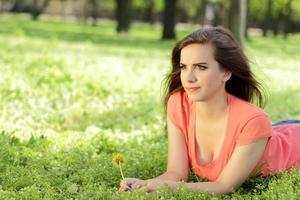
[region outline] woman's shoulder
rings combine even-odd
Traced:
[[[236,117],[240,119],[247,119],[252,118],[258,116],[264,116],[268,118],[268,114],[261,108],[255,105],[240,98],[230,94],[232,107],[233,113],[235,116]]]
[[[172,93],[171,94],[169,98],[170,99],[177,101],[187,100],[188,102],[188,98],[186,92],[183,90],[180,90],[176,91]]]
[[[171,119],[173,118],[177,123],[180,123],[184,121],[189,116],[191,109],[191,103],[185,91],[175,91],[177,92],[172,93],[169,98],[168,100],[167,107],[167,112]]]
[[[191,102],[190,101],[185,91],[180,90],[178,91],[177,91],[171,94],[168,100],[168,104],[171,104],[172,107],[190,107]]]
[[[250,103],[235,96],[231,96],[232,100],[231,109],[232,107],[231,118],[232,119],[231,127],[237,138],[235,143],[238,145],[243,145],[251,143],[257,141],[262,138],[270,137],[272,135],[271,122],[270,118],[264,110],[251,103]]]
[[[167,115],[173,123],[173,124],[179,128],[184,132],[185,129],[186,131],[188,117],[190,112],[190,104],[186,93],[184,92],[186,91],[177,91],[173,93],[169,96],[169,97],[167,105]]]

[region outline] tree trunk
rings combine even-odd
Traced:
[[[207,0],[201,0],[201,4],[198,9],[198,17],[197,17],[199,21],[198,21],[201,26],[204,26],[205,24],[205,17],[207,2]]]
[[[38,4],[37,0],[33,0],[33,2],[31,14],[33,20],[37,20],[39,15],[40,15],[40,11],[37,4]]]
[[[284,39],[287,39],[288,34],[290,30],[290,20],[292,12],[291,6],[292,0],[289,0],[286,5],[287,12],[284,17],[283,31],[284,35]]]
[[[13,4],[13,6],[11,10],[13,12],[24,12],[24,2],[23,2],[20,0],[16,0]]]
[[[117,31],[118,33],[123,32],[128,32],[129,28],[130,28],[131,18],[131,0],[116,0],[116,13],[117,27]]]
[[[154,22],[153,10],[154,8],[154,0],[148,0],[147,3],[146,9],[145,12],[145,22],[149,22],[151,24],[155,23]]]
[[[276,18],[275,17],[274,22],[275,22],[277,23],[272,23],[271,27],[273,32],[274,37],[276,37],[279,33],[281,29],[282,31],[282,26],[284,18],[284,16],[282,12],[280,12]]]
[[[220,9],[220,16],[221,18],[220,23],[221,25],[226,27],[228,22],[228,17],[229,17],[227,13],[228,8],[228,4],[227,6],[226,2],[223,2],[219,4],[221,5]]]
[[[263,36],[266,37],[267,35],[267,31],[272,28],[273,19],[272,14],[272,0],[268,0],[268,4],[267,9],[266,11],[264,20],[263,25]]]
[[[241,45],[243,45],[244,41],[245,34],[246,20],[246,7],[247,3],[245,2],[248,0],[232,0],[230,1],[229,12],[228,27],[234,35],[240,44]]]
[[[33,2],[31,10],[31,15],[33,20],[37,20],[39,16],[44,10],[48,5],[49,1],[50,0],[44,0],[41,2],[42,1],[37,0],[33,0]],[[40,2],[40,4],[38,3]]]
[[[247,0],[240,0],[240,39],[241,45],[243,45],[245,40],[245,37],[246,33],[245,33],[247,25]]]
[[[247,9],[246,14],[247,12],[246,17],[246,22],[249,22],[249,17],[248,13],[250,13],[250,0],[247,0],[247,6],[246,11]],[[249,25],[249,23],[246,23],[245,30],[245,38],[248,39],[249,39],[248,31]]]
[[[213,7],[214,9],[213,8],[214,12],[214,14],[213,23],[212,21],[213,26],[218,26],[224,24],[224,3],[222,2],[218,2],[220,3],[215,3]]]
[[[164,12],[163,23],[163,34],[162,39],[174,39],[176,38],[175,31],[175,18],[176,6],[177,0],[165,0]]]
[[[97,0],[90,0],[91,6],[92,7],[91,10],[91,16],[93,19],[93,26],[96,26],[97,24],[97,16],[98,18],[97,13]]]

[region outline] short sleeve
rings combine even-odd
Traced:
[[[237,139],[237,145],[244,145],[252,143],[259,140],[260,139],[268,137],[270,137],[272,133],[272,126],[270,121],[267,115],[263,114],[250,118],[252,119],[248,120],[242,129]]]
[[[178,125],[180,124],[179,119],[179,115],[180,111],[179,110],[180,102],[180,97],[178,93],[173,93],[169,98],[167,104],[167,116],[169,117],[173,124],[177,126],[177,127],[181,127]]]

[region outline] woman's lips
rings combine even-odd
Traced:
[[[199,89],[201,87],[189,87],[191,88],[186,88],[189,92],[193,92]]]

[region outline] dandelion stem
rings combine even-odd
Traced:
[[[119,164],[120,171],[121,173],[122,179],[124,179],[124,176],[122,170],[120,162]]]

